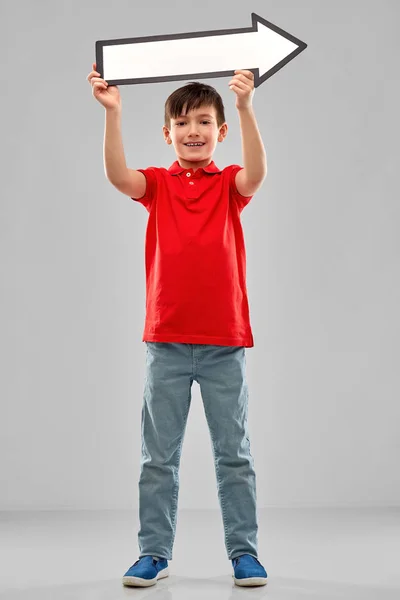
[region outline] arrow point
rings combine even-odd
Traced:
[[[253,30],[257,32],[256,42],[258,53],[258,64],[259,74],[258,81],[254,84],[257,86],[275,73],[286,64],[307,47],[305,43],[282,29],[264,19],[256,13],[251,13],[252,18]]]

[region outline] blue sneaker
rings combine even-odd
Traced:
[[[134,586],[145,587],[155,585],[158,579],[164,578],[169,576],[168,567],[168,561],[165,559],[147,555],[140,558],[130,567],[123,577],[123,584],[127,586]]]
[[[231,560],[234,569],[234,573],[233,575],[235,584],[239,586],[254,586],[265,585],[267,582],[267,573],[261,564],[258,559],[248,554],[244,554]]]

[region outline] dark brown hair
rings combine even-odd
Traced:
[[[214,106],[216,110],[217,122],[218,129],[225,121],[224,107],[222,99],[219,93],[212,86],[198,82],[189,82],[188,84],[175,90],[167,99],[165,103],[165,112],[164,117],[165,127],[171,130],[171,118],[178,118],[182,113],[186,105],[186,115],[190,110],[199,108],[201,106]]]

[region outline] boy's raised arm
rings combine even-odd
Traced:
[[[122,139],[121,126],[121,111],[118,109],[105,109],[105,116],[104,151],[104,166],[107,179],[121,192],[133,198],[141,198],[146,193],[146,179],[143,173],[127,168]]]
[[[107,179],[113,184],[117,183],[126,178],[127,174],[127,168],[122,139],[121,126],[121,113],[120,109],[106,109],[105,112],[104,150],[104,168]]]

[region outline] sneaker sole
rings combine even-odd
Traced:
[[[240,579],[236,579],[233,574],[232,576],[236,585],[245,587],[246,586],[255,586],[266,585],[267,583],[267,578],[261,577],[256,577]]]
[[[159,572],[155,578],[151,579],[144,579],[139,577],[131,576],[124,576],[122,580],[124,585],[128,586],[139,587],[148,587],[156,584],[158,579],[161,579],[169,576],[168,566],[166,568]]]

